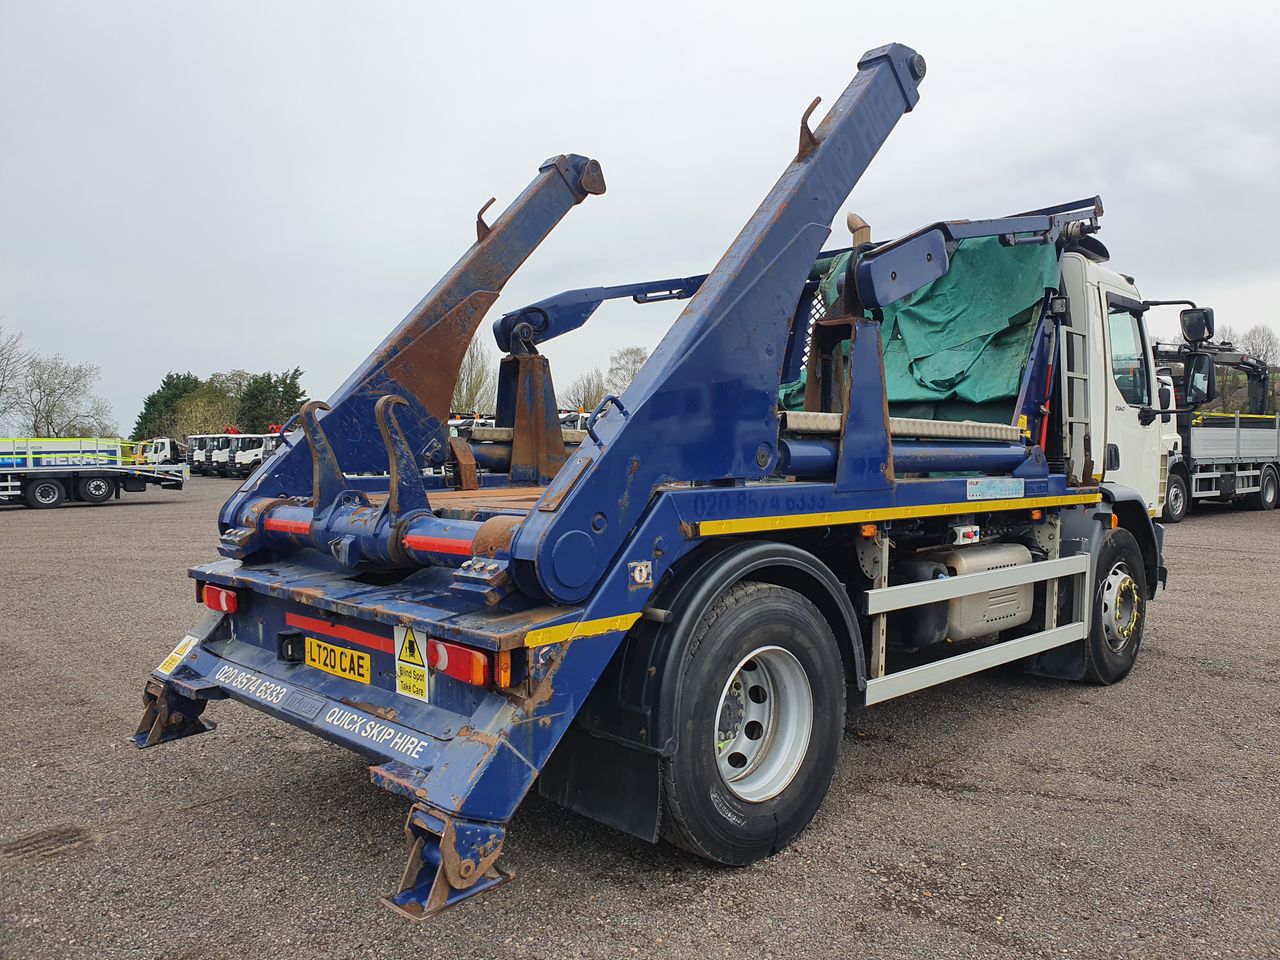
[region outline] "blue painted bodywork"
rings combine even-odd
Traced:
[[[530,358],[540,343],[581,326],[605,299],[690,301],[628,390],[595,411],[589,440],[567,450],[564,465],[519,501],[498,494],[537,477],[480,477],[477,490],[462,489],[447,434],[448,404],[463,351],[508,277],[569,209],[604,186],[597,165],[577,155],[555,158],[434,289],[328,401],[305,409],[300,428],[228,502],[219,517],[224,559],[193,569],[196,581],[235,590],[241,605],[233,615],[209,614],[193,632],[197,642],[171,671],[152,674],[138,745],[147,746],[204,731],[200,714],[208,700],[234,698],[369,757],[373,782],[410,798],[411,870],[390,903],[417,917],[502,881],[495,864],[507,823],[633,624],[675,566],[707,545],[698,524],[715,521],[965,502],[967,478],[927,474],[968,469],[1020,478],[1027,497],[1065,495],[1068,483],[1032,444],[903,443],[897,477],[884,397],[876,301],[929,282],[946,263],[947,243],[968,235],[1007,235],[1011,242],[1055,242],[1067,225],[1094,215],[1080,206],[993,221],[939,224],[866,253],[857,279],[870,315],[848,319],[850,384],[843,435],[826,442],[779,438],[778,384],[798,371],[816,286],[812,274],[833,217],[897,121],[915,105],[924,62],[909,48],[893,44],[865,54],[855,77],[714,269],[704,276],[570,291],[505,315],[493,324],[498,344]],[[427,703],[397,693],[394,639],[397,627],[512,659],[509,687],[471,686],[432,670]],[[303,633],[366,652],[371,662],[370,683],[330,675],[286,655],[289,639]],[[1054,321],[1045,310],[1018,404],[1035,430],[1043,409],[1047,341]],[[482,467],[504,463],[498,448],[476,456]],[[782,481],[799,456],[809,479]],[[513,398],[502,417],[521,430]]]

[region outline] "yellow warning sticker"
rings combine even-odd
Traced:
[[[157,668],[155,672],[168,676],[190,652],[199,640],[195,636],[187,635],[183,639],[161,663]]]
[[[414,632],[411,628],[405,628],[403,638],[397,642],[397,661],[403,663],[425,668],[425,662],[423,654]]]
[[[428,680],[422,643],[412,628],[397,626],[395,630],[396,672],[396,689],[399,694],[428,703]]]

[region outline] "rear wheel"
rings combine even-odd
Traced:
[[[1250,495],[1245,501],[1250,508],[1265,511],[1273,510],[1277,504],[1277,500],[1280,495],[1280,481],[1275,470],[1272,466],[1265,466],[1261,474],[1259,491]]]
[[[1122,527],[1107,530],[1099,550],[1095,579],[1094,607],[1090,633],[1086,640],[1086,679],[1091,683],[1107,685],[1120,681],[1130,672],[1138,654],[1144,630],[1148,594],[1143,556],[1134,536]]]
[[[1174,472],[1169,474],[1167,482],[1165,506],[1163,512],[1163,518],[1166,523],[1173,524],[1179,523],[1186,516],[1189,500],[1186,480],[1180,473]]]
[[[38,479],[28,483],[24,490],[24,500],[29,507],[40,509],[48,509],[60,506],[65,498],[65,490],[60,481],[53,479]]]
[[[704,615],[682,664],[675,722],[677,750],[664,764],[664,838],[708,860],[731,865],[749,864],[782,849],[809,823],[827,793],[836,766],[845,713],[845,672],[833,632],[818,608],[796,591],[765,583],[741,582],[728,589]]]
[[[92,504],[102,504],[111,498],[114,492],[114,484],[108,479],[101,477],[80,478],[76,485],[76,493],[79,500]]]

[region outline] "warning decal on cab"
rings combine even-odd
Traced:
[[[198,641],[197,637],[187,635],[183,639],[161,663],[156,669],[156,672],[167,676],[171,673],[193,648]]]
[[[412,628],[397,626],[395,630],[396,678],[396,688],[398,693],[424,702],[428,702],[427,685],[427,670],[421,641],[416,635]]]

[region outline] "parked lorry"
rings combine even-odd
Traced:
[[[69,501],[101,504],[126,492],[142,492],[152,485],[167,489],[182,489],[188,474],[184,464],[138,463],[135,455],[120,438],[24,438],[0,438],[0,502],[22,500],[29,507],[43,509],[58,507]]]
[[[205,472],[210,475],[225,477],[230,476],[234,453],[241,435],[237,432],[228,431],[227,433],[210,436],[206,450]]]
[[[177,464],[186,462],[188,454],[186,445],[174,438],[164,437],[155,437],[140,442],[135,445],[134,454],[134,460],[139,463],[162,464]]]
[[[663,837],[713,862],[745,865],[784,848],[810,821],[831,784],[848,709],[859,709],[1008,662],[1040,675],[1110,685],[1130,672],[1142,642],[1148,602],[1166,580],[1161,529],[1149,516],[1160,486],[1155,440],[1148,439],[1150,396],[1120,390],[1120,377],[1155,376],[1141,310],[1112,320],[1107,297],[1138,302],[1128,282],[1103,266],[1097,198],[993,220],[937,222],[893,241],[822,251],[834,215],[898,120],[916,104],[924,60],[904,45],[873,49],[816,131],[802,118],[798,154],[709,275],[566,292],[501,316],[493,325],[502,358],[495,425],[480,437],[449,435],[449,399],[468,343],[510,276],[572,207],[606,189],[598,162],[576,155],[555,156],[494,223],[477,218],[477,242],[329,399],[304,406],[299,429],[221,509],[219,560],[191,570],[205,613],[147,679],[136,742],[141,748],[205,732],[208,702],[231,698],[366,756],[374,784],[408,799],[409,862],[389,905],[421,918],[503,882],[499,860],[511,816],[531,786],[568,807],[650,841]],[[567,449],[543,342],[582,326],[603,300],[690,300],[628,390],[605,398],[586,420],[582,443]],[[778,389],[806,372],[804,409],[779,411]],[[1115,346],[1135,351],[1120,373]]]
[[[1180,523],[1194,502],[1241,502],[1256,510],[1271,511],[1280,499],[1280,416],[1266,413],[1270,392],[1270,368],[1266,363],[1227,343],[1207,343],[1194,351],[1185,343],[1172,344],[1156,343],[1155,360],[1170,369],[1174,403],[1181,405],[1186,385],[1186,366],[1189,353],[1209,352],[1215,367],[1243,372],[1246,380],[1246,412],[1206,412],[1184,407],[1175,413],[1176,431],[1165,440],[1169,479],[1163,517],[1169,523]]]
[[[276,448],[280,441],[280,436],[277,432],[262,434],[242,434],[235,438],[231,459],[231,474],[240,477],[247,477],[253,473]]]
[[[207,453],[211,435],[189,435],[186,439],[187,461],[191,475],[203,475],[205,471]]]

